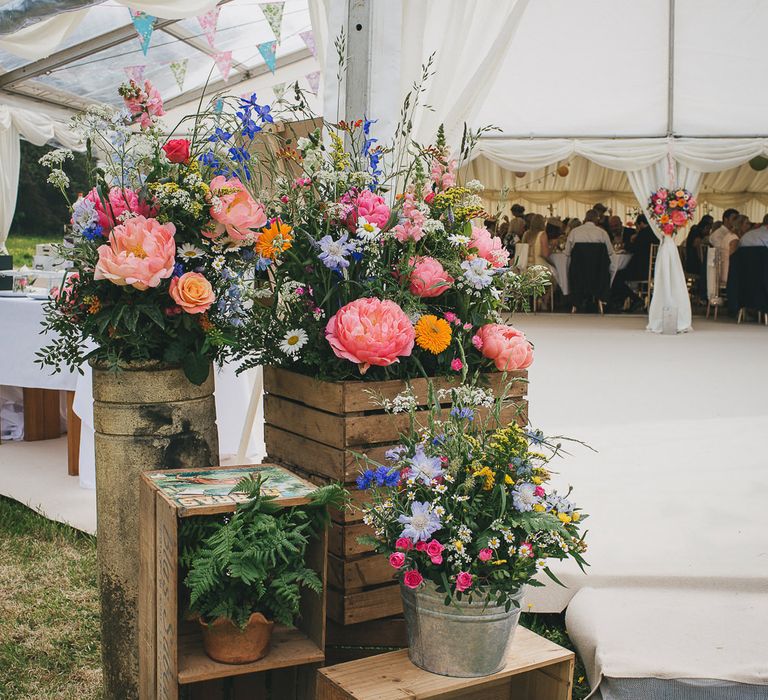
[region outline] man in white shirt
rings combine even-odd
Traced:
[[[739,213],[736,209],[729,208],[724,211],[721,226],[710,234],[709,245],[716,248],[722,246],[723,240],[727,235],[733,231],[734,225]]]
[[[578,243],[603,243],[606,247],[611,262],[613,265],[615,254],[611,240],[607,232],[602,228],[596,225],[599,218],[598,212],[591,208],[586,214],[584,219],[585,223],[573,229],[568,235],[565,247],[565,254],[570,257],[574,245]]]

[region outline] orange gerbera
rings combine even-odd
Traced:
[[[264,258],[268,258],[273,260],[281,253],[291,248],[293,236],[291,235],[292,227],[284,223],[279,218],[275,218],[270,221],[268,226],[264,228],[256,242],[255,247],[257,253]]]
[[[452,332],[450,324],[445,319],[429,314],[421,316],[415,325],[415,339],[418,346],[436,355],[444,351],[450,344],[452,336]]]

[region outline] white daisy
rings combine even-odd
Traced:
[[[180,246],[177,251],[177,257],[185,259],[196,259],[201,258],[205,254],[203,250],[189,243],[185,243]]]
[[[453,234],[448,236],[448,240],[452,245],[457,246],[468,245],[471,241],[471,237],[465,235],[459,234]]]
[[[367,221],[365,217],[360,216],[358,219],[357,232],[357,237],[368,243],[375,241],[380,233],[380,228],[375,223]]]
[[[282,340],[279,345],[281,351],[290,356],[295,356],[308,341],[308,334],[302,329],[294,329],[288,331]]]

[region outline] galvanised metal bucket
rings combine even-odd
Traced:
[[[473,596],[473,603],[455,601],[449,606],[444,605],[445,595],[437,592],[436,587],[433,583],[426,581],[416,590],[400,585],[409,642],[409,657],[415,665],[429,672],[452,677],[477,677],[489,675],[499,671],[504,665],[507,647],[511,640],[519,618],[520,608],[513,605],[507,613],[504,606],[488,605]],[[514,598],[519,604],[523,593],[522,588]]]

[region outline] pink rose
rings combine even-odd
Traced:
[[[415,589],[419,587],[423,581],[422,575],[416,570],[409,570],[404,573],[403,581],[404,585],[412,589]]]
[[[409,288],[411,293],[422,298],[430,298],[439,296],[454,282],[453,278],[448,275],[439,261],[429,256],[410,258],[409,265],[412,269]]]
[[[457,575],[456,580],[456,590],[461,592],[465,591],[472,586],[473,577],[470,573],[462,571]]]
[[[663,232],[667,235],[673,235],[675,230],[675,226],[671,223],[668,223],[661,226]]]
[[[113,187],[109,191],[105,201],[103,201],[95,187],[83,198],[94,203],[94,207],[105,237],[118,221],[122,215],[128,212],[146,217],[152,216],[153,212],[149,206],[140,202],[136,193],[128,188]]]
[[[150,287],[157,287],[163,279],[169,278],[173,272],[176,248],[174,239],[175,227],[172,223],[161,224],[155,219],[139,216],[128,220],[123,224],[116,226],[109,235],[109,243],[98,247],[99,259],[95,267],[94,280],[106,279],[118,285],[130,285],[139,290],[145,290]]]
[[[202,313],[208,310],[215,300],[215,294],[211,284],[202,274],[195,272],[188,272],[178,277],[174,277],[170,283],[169,293],[176,303],[186,312],[192,314]]]
[[[169,139],[162,147],[162,149],[165,153],[168,160],[172,163],[187,163],[190,158],[190,144],[189,140],[182,138],[177,139]]]
[[[408,551],[412,549],[414,545],[411,539],[407,537],[401,537],[396,540],[395,544],[395,548],[398,550]]]
[[[371,298],[361,298],[347,304],[328,320],[325,331],[326,337],[336,356],[358,364],[360,373],[364,374],[371,365],[380,366],[389,366],[401,357],[410,355],[415,341],[415,334],[412,324],[401,308],[394,301]]]
[[[225,235],[233,245],[252,244],[257,237],[257,233],[252,229],[259,229],[267,223],[267,217],[263,205],[254,199],[239,180],[234,178],[228,180],[223,176],[216,176],[209,185],[212,195],[218,198],[219,202],[210,208],[210,215],[217,223],[213,232],[203,230],[203,235],[209,238],[218,238]]]
[[[493,551],[489,548],[482,548],[478,554],[478,558],[483,562],[490,561],[493,557]]]
[[[677,227],[683,227],[687,222],[687,218],[684,212],[679,209],[673,212],[672,212],[670,217],[672,224]]]
[[[389,559],[389,563],[393,568],[398,569],[402,568],[405,563],[405,555],[401,552],[395,552],[390,555]]]
[[[461,371],[463,368],[463,363],[461,359],[459,358],[454,358],[451,362],[450,368],[454,371]]]
[[[433,564],[442,564],[442,553],[444,549],[444,546],[436,540],[432,538],[427,544],[426,553],[430,558]]]
[[[489,262],[495,268],[508,266],[509,262],[509,253],[504,247],[501,238],[492,236],[490,232],[483,227],[472,227],[471,239],[468,248],[477,250],[478,255]]]
[[[427,545],[428,544],[424,541],[420,541],[416,543],[415,547],[416,551],[426,551]]]
[[[492,360],[499,371],[508,371],[524,369],[530,366],[533,360],[533,348],[523,333],[511,326],[500,324],[486,324],[479,329],[476,337],[479,337],[481,342],[480,349],[483,356]]]

